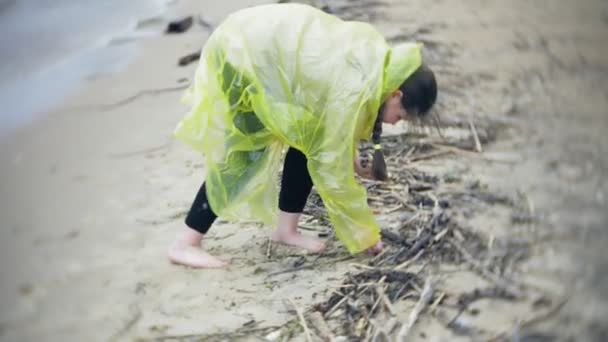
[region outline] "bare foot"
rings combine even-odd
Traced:
[[[368,255],[375,256],[381,254],[384,249],[384,247],[381,239],[375,245],[367,249],[365,252]]]
[[[228,266],[229,263],[221,260],[204,251],[200,245],[203,238],[203,235],[187,228],[179,235],[168,251],[168,258],[172,263],[197,268],[222,268]]]
[[[172,263],[197,268],[222,268],[228,266],[229,263],[221,260],[209,254],[200,247],[187,245],[179,246],[174,245],[169,249],[168,258]]]
[[[275,230],[272,234],[272,239],[277,242],[292,246],[299,247],[313,253],[320,253],[325,250],[326,246],[325,243],[320,240],[313,238],[307,237],[298,232],[284,232],[280,230]]]

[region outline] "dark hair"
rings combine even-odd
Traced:
[[[398,88],[403,92],[402,105],[409,115],[418,118],[424,117],[430,110],[436,101],[437,95],[437,86],[435,76],[432,70],[423,64]],[[384,103],[380,108],[374,127],[372,135],[372,141],[374,144],[374,152],[372,166],[372,173],[375,179],[380,180],[386,180],[388,177],[383,153],[380,144],[380,138],[382,134],[382,126],[384,110]]]

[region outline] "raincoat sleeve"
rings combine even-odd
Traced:
[[[365,250],[374,245],[380,238],[380,230],[372,212],[367,203],[367,194],[365,188],[356,180],[354,170],[354,152],[355,144],[345,143],[345,141],[353,141],[351,135],[331,134],[323,143],[308,151],[308,168],[316,188],[323,200],[335,229],[336,235],[344,244],[351,253],[357,253]]]
[[[317,190],[323,200],[338,237],[352,254],[366,250],[380,240],[380,229],[368,204],[366,189],[355,179],[354,160],[359,140],[370,138],[380,104],[411,74],[422,64],[421,51],[422,45],[417,43],[404,43],[394,47],[384,56],[361,59],[384,61],[384,71],[381,76],[373,77],[373,72],[365,72],[366,77],[362,80],[357,78],[358,73],[347,65],[339,73],[341,81],[341,91],[332,93],[336,97],[331,101],[326,102],[327,108],[321,115],[322,129],[317,128],[308,134],[311,139],[301,144],[308,158],[308,169]],[[359,84],[351,89],[348,84]]]

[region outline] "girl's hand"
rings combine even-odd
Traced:
[[[358,158],[356,159],[355,160],[355,171],[360,177],[365,178],[372,180],[374,180],[371,169],[370,167],[363,167],[359,158]]]
[[[383,250],[384,249],[383,245],[382,240],[378,240],[378,242],[373,246],[367,249],[365,253],[369,255],[373,255],[374,256],[380,254]]]

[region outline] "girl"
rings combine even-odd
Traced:
[[[313,183],[323,201],[338,237],[352,254],[364,251],[381,252],[380,230],[367,204],[365,189],[355,179],[355,169],[361,176],[365,173],[356,156],[358,140],[371,140],[376,144],[372,169],[375,179],[386,180],[386,171],[379,141],[383,122],[390,123],[421,117],[433,107],[437,94],[433,71],[422,65],[420,44],[403,44],[390,48],[382,35],[368,24],[357,22],[346,22],[309,6],[297,4],[275,4],[249,8],[230,15],[214,32],[204,46],[193,84],[183,98],[191,104],[191,110],[175,129],[176,136],[204,154],[207,176],[196,197],[181,232],[169,250],[169,259],[174,263],[203,268],[224,267],[226,263],[206,253],[200,244],[218,215],[227,219],[254,219],[278,227],[272,234],[274,241],[320,253],[325,247],[324,242],[299,234],[297,225]],[[278,180],[281,163],[283,168],[280,190]]]

